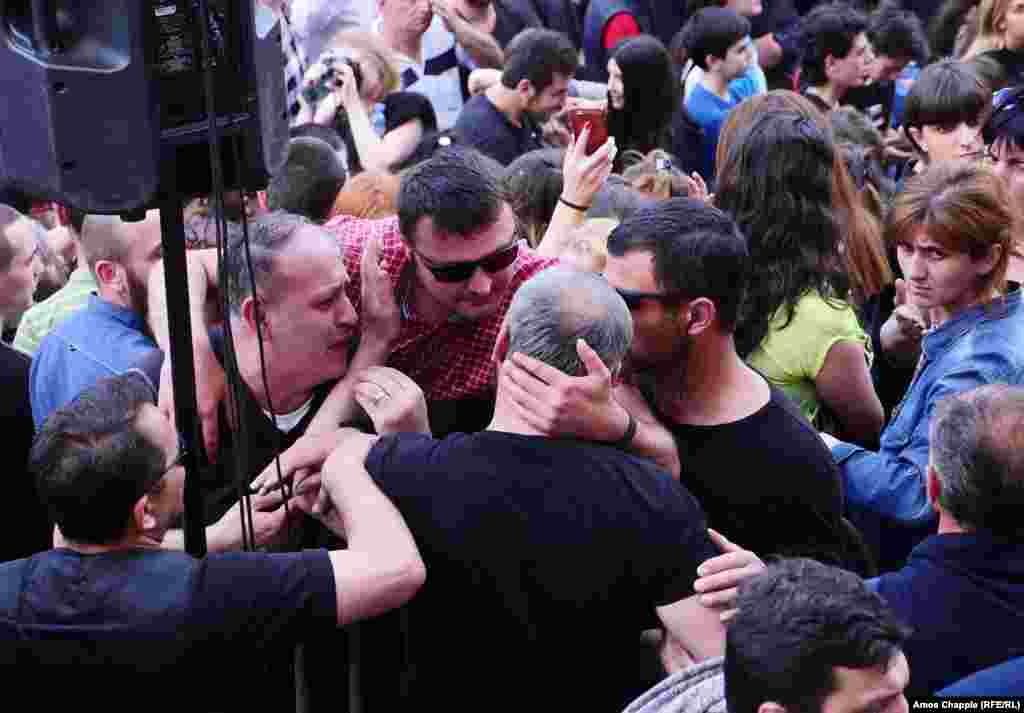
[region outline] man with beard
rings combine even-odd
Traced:
[[[652,409],[657,420],[674,434],[682,469],[681,480],[704,507],[710,527],[761,555],[805,556],[863,569],[853,535],[843,519],[841,480],[829,452],[817,434],[787,397],[737,356],[733,336],[751,268],[745,241],[729,216],[693,199],[672,199],[641,210],[621,223],[609,236],[605,276],[630,307],[635,331],[626,372]],[[565,425],[539,422],[547,410],[541,404],[557,402],[570,387],[536,360],[518,355],[503,366],[503,377],[512,379],[520,388],[513,395],[520,413],[544,433],[565,432]],[[575,412],[574,429],[584,431],[580,418],[596,418],[603,408],[592,401],[565,402],[561,409]],[[637,390],[625,384],[614,390],[614,400],[627,405]]]
[[[158,347],[146,330],[146,287],[151,267],[162,257],[161,233],[159,211],[151,210],[141,222],[126,222],[117,216],[88,215],[83,223],[81,239],[83,252],[97,285],[97,292],[89,296],[88,306],[61,324],[42,340],[31,367],[30,386],[33,419],[37,429],[51,413],[103,378],[121,374],[129,369],[145,364],[154,385],[158,382],[160,361]]]
[[[566,36],[550,30],[528,29],[516,36],[506,47],[506,62],[500,81],[467,102],[455,125],[455,130],[464,143],[477,149],[506,166],[524,153],[543,147],[541,124],[563,108],[568,92],[569,81],[576,70],[578,59],[576,51]]]
[[[842,522],[842,494],[838,472],[818,435],[787,397],[737,356],[733,336],[750,269],[745,242],[729,216],[691,199],[678,199],[642,211],[620,225],[609,237],[606,276],[628,303],[634,319],[634,342],[630,353],[639,387],[661,422],[674,433],[682,466],[682,481],[706,508],[710,525],[734,541],[747,543],[759,554],[808,555],[846,565],[852,554]]]

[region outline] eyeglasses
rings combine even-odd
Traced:
[[[517,238],[512,244],[479,260],[451,263],[439,265],[432,264],[418,252],[414,253],[423,261],[425,266],[439,282],[448,283],[454,283],[463,282],[470,279],[479,267],[489,274],[494,274],[508,267],[517,259],[522,240]]]
[[[620,296],[630,310],[637,308],[646,300],[652,300],[664,304],[682,299],[686,299],[688,295],[682,292],[656,293],[646,292],[615,288],[615,290]]]

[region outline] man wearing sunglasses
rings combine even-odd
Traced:
[[[371,222],[342,216],[327,224],[345,248],[345,264],[352,279],[348,293],[358,313],[364,311],[359,291],[363,246],[373,240],[381,242],[380,268],[393,286],[402,321],[386,364],[407,375],[422,388],[429,408],[432,431],[439,436],[456,430],[470,432],[483,429],[492,414],[494,395],[492,353],[507,308],[518,285],[556,261],[540,257],[525,245],[517,219],[503,195],[498,165],[470,148],[444,149],[403,176],[398,198],[398,219]],[[332,410],[333,401],[321,410],[320,419],[333,420],[332,427],[345,420]],[[390,396],[386,388],[381,390],[382,401]]]
[[[152,388],[134,370],[96,383],[42,424],[29,464],[59,530],[54,549],[0,566],[0,666],[52,682],[35,693],[43,710],[58,709],[55,699],[73,696],[75,705],[99,704],[115,682],[121,695],[159,696],[159,709],[252,710],[294,708],[281,678],[262,676],[269,662],[291,657],[293,643],[301,637],[380,614],[409,600],[426,577],[416,545],[400,514],[361,468],[362,454],[350,448],[336,449],[347,437],[341,432],[306,441],[283,462],[282,468],[313,467],[320,472],[319,514],[326,526],[347,539],[347,549],[268,554],[261,552],[214,554],[202,559],[160,548],[166,532],[181,510],[184,473],[180,441],[172,424],[154,407]],[[244,678],[244,685],[224,685]]]
[[[736,542],[748,542],[759,555],[779,554],[808,556],[854,568],[861,557],[842,518],[842,497],[838,471],[820,438],[792,402],[737,356],[733,335],[746,289],[749,268],[746,244],[732,220],[722,212],[693,199],[672,199],[641,210],[621,223],[609,236],[605,277],[630,307],[635,331],[625,371],[626,383],[615,389],[614,398],[625,405],[637,399],[650,405],[656,420],[673,434],[682,466],[681,480],[707,511],[709,525]],[[537,360],[518,354],[504,365],[502,376],[517,384],[513,400],[518,414],[542,433],[586,432],[580,414],[596,413],[587,400],[563,400],[563,412],[553,418],[541,404],[558,402],[568,385]]]

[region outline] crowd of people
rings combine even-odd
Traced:
[[[0,554],[0,664],[55,675],[38,700],[101,700],[107,680],[161,708],[343,710],[578,708],[635,713],[905,713],[909,697],[1024,695],[1024,67],[1024,0],[687,0],[257,0],[257,24],[280,27],[291,141],[265,191],[193,197],[184,233],[199,440],[177,432],[166,267],[159,210],[128,216],[89,214],[6,189],[0,207],[0,358],[12,457],[12,506]],[[198,451],[199,504],[183,508],[187,449]],[[206,556],[186,554],[185,522],[205,527]]]

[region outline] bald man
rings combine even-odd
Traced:
[[[141,368],[157,385],[162,354],[146,329],[147,283],[150,269],[162,256],[159,211],[148,211],[143,221],[127,222],[116,216],[88,215],[84,221],[81,238],[82,250],[98,289],[90,297],[86,307],[65,321],[43,339],[31,368],[30,384],[33,418],[37,429],[53,411],[70,401],[82,391],[103,378],[123,373],[132,368]]]

